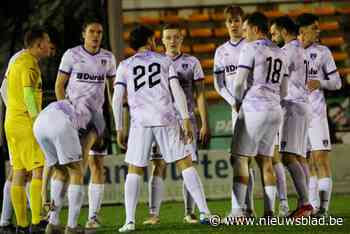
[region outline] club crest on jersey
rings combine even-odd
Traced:
[[[323,140],[323,143],[324,147],[328,147],[329,143],[329,141],[327,140]]]
[[[182,68],[185,70],[187,70],[189,66],[188,64],[182,64]]]
[[[286,141],[282,141],[281,144],[281,150],[284,150],[286,148],[287,142]]]
[[[316,59],[317,55],[316,53],[311,53],[310,56],[311,59],[314,60]]]
[[[102,59],[101,62],[101,63],[104,67],[107,63],[107,60],[106,59]]]

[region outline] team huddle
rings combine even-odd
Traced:
[[[105,124],[102,107],[105,102],[112,105],[118,144],[122,149],[126,149],[125,160],[129,167],[124,186],[125,224],[117,230],[125,233],[135,230],[135,216],[144,170],[150,161],[153,167],[149,185],[149,217],[143,225],[155,225],[161,222],[159,212],[163,195],[166,164],[174,162],[182,175],[185,209],[184,222],[208,224],[210,215],[201,181],[194,166],[198,159],[197,142],[208,143],[209,131],[204,86],[204,75],[199,60],[193,56],[181,53],[183,38],[181,26],[176,24],[166,25],[161,32],[166,54],[156,53],[155,32],[141,24],[130,32],[130,46],[137,53],[117,64],[112,53],[100,47],[103,33],[102,23],[94,19],[84,23],[82,34],[84,43],[66,51],[61,60],[55,86],[56,100],[41,111],[42,95],[42,82],[38,61],[54,54],[55,47],[46,31],[40,28],[31,29],[25,36],[25,48],[11,58],[5,76],[1,91],[6,106],[5,129],[10,155],[12,172],[4,187],[4,202],[0,224],[3,230],[11,230],[12,205],[16,218],[16,233],[84,233],[84,229],[77,224],[84,197],[83,179],[86,169],[90,167],[91,175],[88,191],[89,213],[85,229],[96,229],[100,227],[99,214],[103,198],[104,188],[103,157],[106,153],[103,139]],[[319,39],[319,19],[311,14],[302,14],[294,21],[287,16],[277,17],[270,25],[265,15],[259,12],[246,15],[239,6],[229,6],[224,11],[226,26],[231,39],[216,49],[213,68],[215,89],[230,106],[232,114],[232,139],[230,159],[233,170],[233,181],[229,217],[241,218],[255,216],[253,193],[254,179],[253,158],[261,173],[264,196],[264,216],[271,217],[275,215],[275,199],[280,198],[279,216],[294,218],[313,215],[319,217],[327,216],[332,189],[331,171],[328,153],[331,149],[324,90],[337,90],[341,88],[341,80],[329,49],[317,43]],[[298,205],[293,211],[289,210],[284,166],[290,172],[298,197]],[[68,198],[68,220],[64,230],[60,224],[60,214],[66,194]],[[32,213],[31,226],[27,217],[27,199]],[[125,107],[130,115],[130,128],[126,128]],[[41,217],[42,208],[48,208],[48,217]],[[197,105],[200,123],[196,122],[195,109]],[[25,183],[29,184],[29,191],[26,196]],[[199,219],[195,214],[195,204],[199,211]]]

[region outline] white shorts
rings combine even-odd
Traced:
[[[267,112],[245,112],[242,105],[241,111],[240,110],[235,128],[231,147],[231,151],[234,155],[247,156],[253,156],[260,155],[273,157],[274,151],[274,142],[278,131],[280,126],[282,116],[281,109],[279,109]]]
[[[287,102],[286,107],[283,111],[283,119],[279,136],[279,140],[280,152],[292,153],[306,158],[307,150],[308,139],[309,117],[310,113],[309,105],[304,103],[299,103]]]
[[[323,117],[317,118],[319,117],[313,117],[311,120],[310,125],[308,129],[308,151],[312,151],[323,150],[330,151],[331,149],[331,145],[329,127],[327,117]]]
[[[159,147],[160,152],[163,156],[163,158],[167,163],[171,163],[179,160],[184,158],[192,153],[192,148],[190,144],[186,144],[180,139],[181,135],[181,131],[180,126],[178,124],[171,126],[149,127],[131,127],[129,134],[128,145],[125,160],[126,163],[139,167],[146,167],[150,158],[152,143],[155,142]]]
[[[192,125],[194,134],[194,138],[192,143],[190,144],[189,145],[191,149],[191,155],[193,163],[198,161],[198,151],[197,144],[199,132],[197,127],[196,120],[191,120]],[[153,141],[152,147],[151,156],[150,160],[163,160],[162,154],[160,153],[159,146],[154,142]]]
[[[73,126],[68,116],[63,112],[55,108],[48,108],[50,109],[45,109],[40,113],[35,122],[33,128],[34,134],[36,139],[44,153],[47,166],[52,166],[58,163],[58,164],[63,165],[82,160],[82,151],[77,129],[76,130]],[[54,124],[52,124],[52,119],[56,120]]]

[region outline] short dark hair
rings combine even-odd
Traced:
[[[281,16],[272,21],[271,25],[273,25],[275,24],[278,28],[283,29],[284,29],[290,34],[297,35],[298,33],[298,28],[294,21],[288,16]]]
[[[89,25],[93,24],[97,23],[95,24],[99,24],[103,26],[103,24],[102,20],[96,17],[87,17],[86,19],[85,17],[82,27],[82,32],[84,32]]]
[[[129,41],[130,47],[136,51],[141,47],[146,45],[149,38],[153,36],[154,35],[154,31],[150,28],[144,25],[137,25],[130,33],[130,39]]]
[[[247,17],[247,23],[252,26],[256,26],[262,33],[267,34],[269,30],[268,29],[268,20],[266,16],[263,13],[259,12],[255,12],[251,14]]]
[[[162,31],[169,29],[177,29],[181,30],[183,27],[178,23],[172,23],[170,24],[165,24],[162,29]]]
[[[231,16],[235,16],[237,15],[241,17],[243,21],[244,16],[244,12],[242,8],[240,6],[232,5],[227,7],[224,10],[224,14],[226,17],[230,15]]]
[[[47,33],[47,31],[42,27],[38,26],[34,26],[27,31],[26,32],[24,36],[24,46],[25,48],[29,48],[33,46],[36,41],[39,40],[43,39]]]
[[[299,28],[302,27],[308,26],[314,23],[319,20],[318,16],[315,15],[310,13],[304,13],[297,17],[296,21]]]
[[[60,47],[61,43],[60,36],[60,34],[56,27],[49,25],[48,25],[45,27],[50,38],[50,42],[56,47]]]

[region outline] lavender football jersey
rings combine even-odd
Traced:
[[[126,87],[127,93],[127,98],[130,109],[131,123],[134,127],[165,126],[176,124],[175,108],[172,99],[169,83],[170,79],[177,78],[177,74],[174,69],[172,60],[166,56],[152,51],[138,52],[133,56],[121,62],[118,67],[116,76],[115,85],[122,85]]]
[[[284,99],[294,102],[301,103],[308,103],[307,75],[307,60],[306,53],[299,40],[294,40],[286,44],[283,48],[282,48],[286,55],[289,60],[288,69],[289,74],[288,85],[288,95]]]
[[[198,59],[193,56],[186,54],[181,54],[172,59],[174,69],[177,74],[179,82],[185,93],[188,107],[189,114],[191,119],[195,119],[195,113],[194,115],[195,105],[194,95],[195,83],[197,81],[202,81],[204,78],[204,74],[200,63]]]
[[[321,84],[321,88],[313,91],[309,95],[309,100],[312,107],[312,112],[314,117],[321,117],[325,118],[327,115],[327,109],[325,97],[323,89],[329,90],[333,90],[340,89],[341,85],[341,80],[337,71],[337,68],[330,50],[326,47],[315,43],[306,48],[307,58],[309,67],[308,72],[308,77],[311,81],[311,79],[319,80]]]
[[[231,95],[234,96],[234,77],[236,73],[238,65],[239,55],[243,46],[246,42],[247,41],[243,38],[236,43],[229,41],[223,44],[216,49],[214,59],[214,73],[219,73],[224,71],[225,73],[225,81],[226,87]]]
[[[107,50],[101,49],[96,53],[92,54],[85,50],[83,46],[77,46],[66,51],[62,58],[59,71],[70,76],[66,91],[67,98],[72,102],[74,106],[80,106],[84,105],[91,111],[101,111],[105,96],[104,90],[105,90],[106,79],[115,77],[116,71],[116,64],[114,55]]]
[[[274,45],[270,40],[262,39],[247,43],[242,48],[239,59],[238,67],[251,70],[251,71],[247,81],[248,88],[243,99],[244,111],[266,111],[273,110],[280,107],[281,91],[281,87],[282,79],[286,79],[288,76],[287,66],[288,68],[287,60],[283,50]]]

